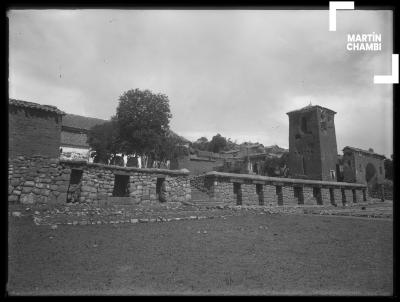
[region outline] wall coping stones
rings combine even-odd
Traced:
[[[99,168],[116,171],[132,172],[136,172],[153,174],[176,175],[188,176],[189,172],[186,170],[170,170],[166,169],[148,168],[125,167],[119,166],[102,164],[98,163],[89,163],[84,160],[66,160],[62,159],[64,160],[60,160],[60,164],[64,164],[73,166],[82,167],[92,167]]]
[[[277,183],[285,185],[306,185],[318,187],[332,187],[336,188],[339,187],[349,189],[354,188],[363,189],[367,188],[365,184],[354,183],[336,182],[312,180],[285,178],[272,177],[257,175],[228,173],[212,171],[205,173],[205,177],[216,178],[230,178],[231,182],[241,182],[246,180],[257,181],[253,183],[259,183],[260,180],[266,183]]]

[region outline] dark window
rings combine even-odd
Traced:
[[[113,197],[128,197],[129,195],[128,184],[129,186],[129,175],[117,175],[116,173],[114,183]]]
[[[383,170],[381,166],[380,165],[379,169],[381,176],[383,174]]]
[[[307,123],[307,119],[304,117],[302,117],[301,120],[301,128],[302,132],[306,133],[308,132]]]
[[[236,199],[237,197],[236,203],[237,205],[241,205],[242,203],[241,185],[240,183],[239,183],[234,183],[233,186],[233,190],[235,195],[236,193]]]
[[[156,191],[157,199],[162,202],[166,201],[165,199],[165,195],[163,191],[163,186],[165,179],[166,178],[157,178],[156,189]]]
[[[303,174],[306,175],[307,174],[306,167],[306,161],[304,155],[302,159],[303,167]]]
[[[256,184],[256,192],[258,196],[259,205],[263,205],[264,203],[264,202],[263,185],[261,184]]]
[[[282,186],[276,186],[276,194],[278,195],[282,194]]]
[[[70,180],[70,184],[73,185],[79,184],[82,178],[83,170],[73,169],[71,171]]]

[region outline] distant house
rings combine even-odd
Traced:
[[[60,137],[62,121],[62,118],[65,113],[61,111],[56,107],[48,105],[44,105],[20,100],[9,99],[9,158],[13,158],[19,156],[30,156],[37,155],[46,156],[52,158],[58,158],[59,154]]]
[[[83,159],[92,162],[92,158],[90,156],[90,147],[87,141],[87,135],[89,131],[93,126],[105,123],[106,120],[96,118],[88,117],[72,114],[67,114],[62,118],[60,153],[60,158],[65,159]]]

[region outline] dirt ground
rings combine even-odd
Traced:
[[[393,224],[391,219],[352,218],[335,216],[284,214],[271,214],[259,215],[248,212],[238,216],[210,219],[128,224],[72,225],[62,224],[53,229],[48,225],[35,225],[31,216],[9,217],[9,241],[8,294],[13,295],[148,295],[200,295],[204,294],[233,295],[391,295],[393,290]]]

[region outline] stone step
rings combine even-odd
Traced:
[[[107,205],[105,204],[114,205],[130,205],[134,204],[133,198],[129,197],[110,197],[110,195],[107,199],[101,200],[100,199],[99,204],[102,204]]]

